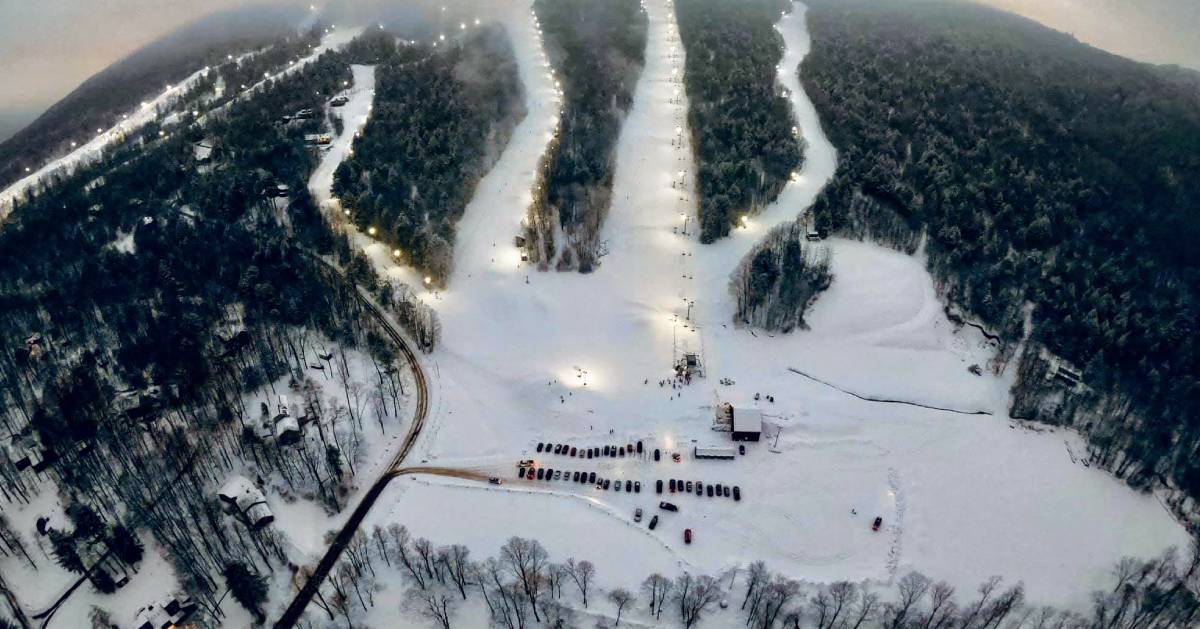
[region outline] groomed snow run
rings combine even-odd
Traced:
[[[798,217],[833,173],[837,158],[793,72],[810,47],[802,5],[777,25],[788,47],[780,73],[807,144],[805,164],[775,205],[721,242],[703,247],[683,224],[694,224],[691,150],[674,130],[685,123],[686,102],[672,102],[683,64],[672,9],[664,0],[646,0],[650,25],[646,64],[618,146],[613,205],[603,233],[610,251],[594,274],[541,273],[522,264],[514,242],[558,108],[528,3],[514,2],[506,19],[526,86],[528,113],[493,171],[482,180],[458,228],[455,274],[447,291],[423,294],[442,316],[444,344],[429,362],[435,405],[413,459],[477,470],[505,479],[500,488],[444,478],[405,477],[392,484],[364,526],[397,522],[438,543],[468,542],[476,558],[493,555],[510,535],[538,538],[558,562],[572,556],[596,562],[600,587],[636,587],[650,570],[716,572],[758,559],[798,579],[889,582],[912,568],[969,592],[992,574],[1025,582],[1032,602],[1084,607],[1121,555],[1149,556],[1189,538],[1152,496],[1136,494],[1104,472],[1077,465],[1066,450],[1083,448],[1074,433],[1030,430],[1006,418],[1008,380],[1003,376],[973,376],[966,367],[987,364],[993,350],[973,329],[956,331],[946,319],[922,260],[867,243],[830,240],[835,281],[807,317],[812,329],[782,336],[733,327],[729,273],[772,226]],[[710,430],[713,406],[723,400],[762,408],[766,435],[733,461],[695,461],[690,453],[695,445],[728,445],[728,435]],[[682,455],[679,463],[631,457],[591,460],[535,453],[537,442],[569,443],[581,448],[638,441]],[[641,494],[598,490],[588,484],[515,480],[515,462],[528,457],[545,467],[642,482]],[[743,500],[654,495],[654,481],[672,478],[739,485]],[[660,387],[682,351],[699,352],[708,374],[685,388]],[[992,414],[972,415],[860,400],[837,388],[863,395]],[[658,511],[661,498],[680,505],[678,514]],[[640,525],[630,517],[638,505],[647,513]],[[683,528],[694,530],[695,543],[683,545]],[[839,388],[817,383],[790,370],[800,370]],[[658,529],[647,531],[646,520],[659,513]],[[876,515],[884,518],[881,532],[869,529]]]

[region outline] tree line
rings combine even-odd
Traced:
[[[735,299],[735,322],[770,330],[786,332],[805,327],[804,314],[820,293],[829,287],[834,278],[829,270],[830,256],[828,248],[807,241],[807,229],[800,221],[777,226],[743,260],[735,270],[731,278],[730,287]]]
[[[560,81],[563,99],[555,136],[542,160],[526,229],[527,251],[531,261],[546,269],[592,271],[601,255],[599,234],[610,204],[617,141],[624,118],[632,105],[634,88],[643,66],[648,22],[645,12],[637,0],[618,0],[606,2],[535,0],[534,7],[544,39],[544,47]]]
[[[463,603],[477,596],[485,604],[491,626],[514,629],[544,625],[561,629],[594,625],[618,627],[631,613],[639,623],[674,623],[689,629],[718,613],[736,615],[745,626],[757,629],[1080,629],[1100,627],[1118,629],[1187,627],[1200,615],[1200,555],[1194,548],[1182,556],[1172,549],[1150,560],[1124,558],[1114,565],[1104,589],[1093,592],[1088,610],[1068,610],[1030,603],[1023,583],[1006,584],[998,575],[985,580],[972,592],[960,592],[951,585],[912,571],[887,584],[843,581],[822,584],[802,581],[771,571],[763,560],[711,574],[648,575],[634,590],[619,586],[606,590],[598,585],[596,566],[589,560],[572,557],[557,563],[537,539],[510,537],[494,556],[476,559],[464,544],[441,545],[414,535],[402,524],[393,523],[357,534],[316,599],[317,609],[304,616],[301,627],[360,626],[375,607],[398,605],[397,613],[413,614],[442,629],[464,625],[456,619]],[[398,582],[404,589],[403,596],[380,594]],[[266,604],[265,596],[252,604],[255,610]]]
[[[1200,349],[1195,332],[1199,323],[1200,252],[1192,245],[1200,235],[1200,179],[1182,175],[1200,170],[1200,99],[1193,85],[1159,69],[1099,51],[1027,20],[982,7],[931,2],[906,3],[903,7],[819,0],[808,13],[814,44],[799,73],[839,154],[838,170],[813,207],[820,229],[873,239],[911,252],[923,238],[930,269],[941,292],[1011,343],[1021,337],[1024,303],[1035,306],[1031,361],[1041,345],[1077,366],[1094,395],[1061,405],[1044,395],[1017,410],[1032,419],[1077,426],[1090,436],[1094,460],[1122,473],[1134,486],[1168,485],[1193,498],[1200,497],[1200,415]]]
[[[688,121],[697,170],[696,177],[702,243],[710,243],[725,236],[744,214],[752,214],[776,198],[792,174],[802,164],[802,143],[793,130],[795,123],[789,102],[776,82],[776,69],[783,55],[783,40],[773,26],[792,5],[786,0],[749,0],[741,3],[722,0],[676,0],[675,9],[681,39],[687,55],[683,80],[689,102]]]
[[[382,41],[375,47],[382,60],[377,69],[377,84],[372,116],[353,145],[353,155],[336,169],[333,190],[360,229],[376,228],[377,238],[402,252],[404,260],[441,284],[451,273],[454,227],[471,199],[475,186],[506,145],[515,124],[524,115],[521,85],[511,45],[501,27],[489,25],[439,45],[392,43],[390,52]]]

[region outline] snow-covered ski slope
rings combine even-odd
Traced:
[[[211,68],[206,66],[179,82],[165,87],[163,91],[154,98],[139,105],[137,109],[124,115],[121,121],[108,129],[98,129],[95,137],[64,155],[51,161],[0,191],[0,221],[12,210],[13,202],[31,190],[35,190],[52,176],[69,173],[78,167],[93,162],[101,157],[106,149],[155,120],[172,107],[193,87],[210,72]],[[289,65],[281,71],[262,80],[244,90],[243,94],[249,94],[257,90],[268,81],[283,78],[314,61],[327,51],[340,48],[362,32],[362,28],[333,28],[327,33],[309,55]],[[238,56],[234,61],[239,61],[256,53],[250,52]],[[178,117],[172,114],[165,120],[174,122]]]
[[[1154,498],[1133,493],[1109,475],[1074,463],[1067,449],[1083,447],[1072,433],[1032,431],[1006,419],[1007,378],[970,375],[968,365],[985,365],[992,351],[976,332],[955,330],[945,318],[922,260],[864,243],[832,240],[834,284],[809,314],[811,329],[782,337],[733,328],[727,283],[731,270],[772,225],[798,217],[833,172],[836,156],[793,73],[810,46],[801,5],[778,25],[788,47],[780,72],[808,146],[804,166],[776,204],[719,244],[704,246],[681,230],[691,209],[691,150],[677,133],[687,106],[677,79],[683,66],[672,10],[665,0],[646,0],[650,23],[646,65],[618,146],[613,203],[604,231],[610,252],[592,275],[541,273],[522,264],[512,241],[528,206],[537,163],[553,130],[559,105],[527,2],[513,2],[506,20],[520,62],[529,112],[494,169],[481,182],[459,226],[455,272],[448,290],[424,295],[441,313],[444,342],[434,357],[435,409],[414,459],[481,470],[506,479],[501,488],[445,479],[403,478],[392,485],[365,525],[400,523],[440,543],[465,542],[480,556],[492,555],[512,534],[540,539],[557,561],[573,556],[596,562],[600,585],[634,587],[650,570],[720,570],[757,559],[801,579],[889,580],[911,568],[948,580],[966,592],[994,573],[1027,583],[1033,601],[1085,606],[1088,592],[1105,583],[1111,564],[1122,555],[1149,555],[1188,538]],[[713,404],[725,400],[761,407],[767,419],[764,440],[733,461],[696,461],[691,456],[692,445],[728,444],[728,436],[710,430]],[[637,441],[683,454],[678,464],[627,457],[590,460],[535,453],[538,441],[599,446]],[[541,466],[642,482],[641,494],[598,490],[584,483],[516,481],[514,463],[529,457]],[[654,480],[672,478],[739,485],[743,500],[654,495]],[[679,390],[659,386],[680,351],[700,352],[708,375]],[[791,367],[855,394],[992,414],[972,415],[866,401],[791,372]],[[658,511],[662,498],[680,505],[678,514]],[[682,529],[693,528],[695,543],[683,545]],[[631,522],[635,506],[647,511],[642,523]],[[869,530],[876,514],[885,520],[880,533]],[[661,519],[655,532],[645,526],[656,512]]]

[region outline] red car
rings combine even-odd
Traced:
[[[872,529],[874,531],[879,531],[882,524],[882,517],[876,517],[873,522]]]
[[[690,544],[692,541],[692,530],[689,528],[684,530],[684,540],[686,544]]]
[[[527,472],[526,478],[529,480],[534,480],[536,475],[535,469],[533,468],[529,468]]]

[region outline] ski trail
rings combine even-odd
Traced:
[[[172,107],[198,82],[207,76],[212,67],[206,66],[177,83],[168,86],[154,99],[143,102],[136,110],[124,114],[121,121],[107,129],[100,129],[94,138],[64,155],[51,161],[0,191],[0,220],[6,218],[18,197],[37,189],[39,185],[54,175],[71,171],[101,158],[104,150],[121,141],[130,134],[159,118],[160,112]],[[289,65],[278,73],[271,75],[241,91],[235,100],[243,99],[256,92],[269,81],[283,78],[310,64],[327,51],[341,48],[364,30],[359,29],[335,29],[324,36],[311,54]],[[164,116],[163,123],[178,122],[177,113]],[[252,51],[234,58],[233,62],[238,62],[259,52]],[[228,107],[228,103],[218,110]]]

